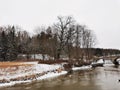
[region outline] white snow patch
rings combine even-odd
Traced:
[[[92,65],[97,64],[104,64],[104,63],[103,59],[99,59],[98,61],[94,61],[91,63]]]
[[[51,78],[58,77],[58,76],[67,74],[67,71],[63,71],[60,73],[56,73],[52,72],[44,75],[38,78],[38,80],[43,80]]]
[[[72,69],[73,71],[80,70],[87,70],[92,68],[92,66],[90,65],[88,66],[77,67],[73,67]]]
[[[101,59],[96,62],[99,64],[104,63],[103,59]]]
[[[105,60],[104,65],[105,66],[114,66],[113,62],[110,60]]]
[[[110,66],[114,66],[114,64],[104,64],[105,67]]]
[[[39,59],[43,60],[43,55],[41,54],[32,54],[31,57],[31,59],[35,59],[33,58],[38,59]],[[44,56],[44,60],[49,60],[49,59],[54,60],[54,58],[49,56],[50,55],[45,54]]]
[[[13,81],[9,83],[2,83],[0,84],[0,88],[3,87],[13,86],[17,84],[28,83],[32,82],[32,80],[29,80],[25,81]]]
[[[48,71],[52,71],[57,69],[61,67],[61,65],[52,65],[42,64],[38,64],[34,66],[35,71],[33,72],[38,73],[40,73]]]
[[[33,66],[26,67],[24,66],[19,66],[18,70],[13,70],[15,69],[13,68],[17,69],[15,68],[17,67],[9,67],[5,69],[0,69],[0,75],[1,73],[0,77],[0,80],[4,79],[8,79],[7,80],[19,77],[21,77],[34,74],[39,73],[50,71],[57,70],[55,69],[62,68],[61,65],[55,65],[41,64],[36,64],[35,62]],[[31,64],[34,62],[25,62]]]
[[[67,74],[67,71],[63,71],[59,73],[52,73],[54,72],[50,73],[49,73],[37,78],[37,80],[44,80],[56,77]],[[0,87],[4,87],[13,86],[17,84],[28,83],[30,83],[35,80],[28,80],[26,81],[13,81],[9,83],[2,83],[1,82]]]
[[[0,80],[4,80],[3,79],[10,81],[8,80],[13,79],[15,78],[27,76],[36,74],[46,72],[48,73],[44,75],[36,78],[37,80],[41,80],[55,77],[66,74],[68,72],[66,71],[57,72],[56,70],[60,68],[63,68],[62,65],[58,64],[53,65],[43,64],[39,64],[31,62],[27,63],[29,62],[24,62],[28,64],[33,64],[32,66],[28,67],[21,66],[18,68],[16,68],[18,69],[14,71],[14,68],[16,69],[15,67],[10,67],[4,69],[0,69]],[[0,83],[0,87],[13,86],[13,85],[22,83],[31,82],[35,80],[34,78],[33,80],[19,81],[11,81],[8,83]],[[9,71],[9,70],[13,70],[13,71]]]

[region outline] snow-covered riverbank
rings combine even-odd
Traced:
[[[82,70],[89,70],[93,67],[90,65],[87,66],[75,67],[72,68],[73,71]]]
[[[25,62],[27,63],[23,63],[21,67],[21,65],[16,67],[17,66],[7,67],[0,67],[0,87],[14,86],[16,84],[27,83],[37,80],[42,80],[52,78],[57,77],[61,75],[63,75],[67,73],[68,72],[63,70],[65,69],[60,65],[59,64],[57,65],[58,64],[54,65],[42,64],[38,64],[34,62],[33,63],[31,62]]]
[[[17,66],[18,64],[17,68],[16,66],[1,68],[0,66],[0,87],[4,87],[13,86],[17,84],[28,83],[30,83],[37,80],[43,80],[52,78],[67,74],[67,71],[64,70],[63,64],[54,64],[50,65],[46,64],[39,64],[36,62],[22,62],[24,63],[20,64],[20,67],[17,62]],[[92,66],[90,65],[86,66],[78,67],[73,67],[72,69],[73,71],[80,70],[91,70],[92,68]]]
[[[48,73],[42,76],[32,80],[20,81],[12,81],[8,83],[0,83],[0,88],[3,87],[13,86],[17,84],[30,83],[36,80],[44,80],[56,77],[67,74],[67,71],[62,71],[59,73]]]

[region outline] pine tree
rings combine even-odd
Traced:
[[[16,38],[15,34],[15,30],[14,26],[9,28],[10,30],[9,29],[10,32],[8,34],[8,48],[9,46],[7,58],[9,60],[15,60],[17,57],[17,52],[18,54],[17,49]]]
[[[6,35],[4,30],[1,34],[1,37],[0,44],[1,42],[0,47],[0,61],[6,61],[7,59],[7,57],[6,57],[8,53],[7,52],[8,48],[8,44],[7,35]]]

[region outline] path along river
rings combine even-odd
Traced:
[[[61,76],[57,78],[41,81],[34,82],[29,84],[26,84],[16,85],[12,87],[2,88],[0,90],[120,90],[120,81],[119,83],[120,77],[120,67],[117,67],[117,68],[113,66],[106,66],[104,67],[98,67],[92,70],[88,71],[76,71],[71,74],[67,75]]]

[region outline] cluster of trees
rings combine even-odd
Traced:
[[[13,27],[0,27],[0,60],[6,60],[13,59],[11,60],[16,59],[17,55],[17,51],[16,50],[17,46],[16,48],[17,44],[16,46],[17,42],[16,44],[15,32],[15,28]]]
[[[0,27],[0,60],[2,61],[15,60],[19,54],[26,54],[28,59],[30,54],[42,54],[43,58],[43,60],[46,54],[52,57],[54,57],[54,59],[59,59],[65,57],[66,57],[72,60],[72,59],[81,60],[86,59],[88,60],[92,58],[95,54],[94,50],[92,49],[94,46],[96,42],[96,38],[92,30],[89,29],[84,25],[77,24],[73,18],[74,17],[67,16],[61,17],[63,16],[60,16],[57,18],[57,22],[51,26],[47,27],[39,27],[34,30],[37,32],[35,35],[30,36],[28,32],[26,31],[24,31],[16,26],[10,26]]]
[[[30,39],[31,39],[28,33],[29,32],[19,30],[19,29],[18,27],[10,26],[2,26],[4,27],[0,27],[0,61],[4,61],[15,60],[17,58],[18,54],[23,53],[28,53],[28,50],[27,50],[29,46],[28,44],[30,43]]]
[[[60,15],[57,19],[57,22],[53,25],[46,28],[45,27],[37,28],[36,30],[37,32],[38,33],[31,38],[34,38],[34,43],[36,43],[34,49],[35,53],[38,52],[44,55],[45,54],[47,54],[53,57],[55,58],[53,59],[59,59],[63,57],[67,57],[69,59],[75,59],[79,60],[84,58],[82,57],[86,57],[88,59],[92,57],[91,53],[89,48],[90,48],[94,47],[95,43],[95,39],[96,39],[94,34],[93,34],[92,30],[88,29],[85,25],[76,24],[75,20],[71,17],[70,16],[64,17],[60,17]],[[86,50],[81,50],[81,48],[86,48]]]
[[[99,48],[95,48],[93,49],[94,55],[99,57],[100,56],[105,56],[118,55],[120,54],[120,50],[116,49],[107,49]]]

